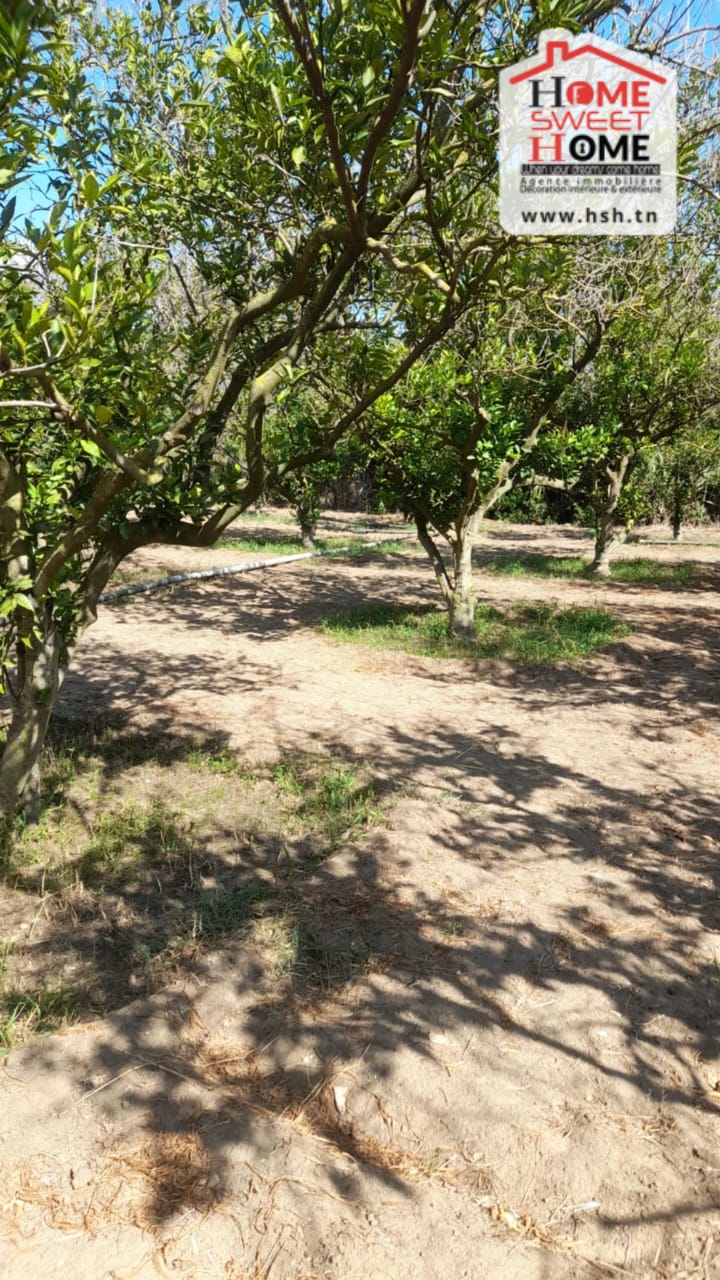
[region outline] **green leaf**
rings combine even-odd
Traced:
[[[24,593],[19,592],[5,599],[0,605],[0,615],[5,617],[11,614],[17,608],[22,608],[31,612],[35,612],[35,605],[32,599]]]
[[[84,201],[87,205],[91,205],[97,200],[100,190],[99,184],[93,173],[87,173],[82,181],[81,188]]]
[[[235,66],[242,66],[245,60],[245,50],[234,46],[228,46],[224,51],[223,58]]]
[[[95,416],[97,421],[101,426],[106,424],[112,416],[112,410],[109,406],[103,405],[97,405],[95,412]]]
[[[295,166],[299,168],[305,160],[306,154],[304,146],[298,145],[292,149],[292,159]]]
[[[0,234],[3,234],[7,229],[14,215],[16,206],[16,197],[12,197],[7,203],[2,210],[0,217]]]
[[[97,445],[92,441],[85,439],[80,442],[82,450],[95,461],[100,461],[103,455],[101,451]]]
[[[271,82],[269,86],[271,96],[278,112],[281,116],[283,113],[281,98],[277,86]]]

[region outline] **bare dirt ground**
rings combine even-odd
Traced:
[[[412,603],[433,599],[429,570],[418,553],[307,561],[257,574],[185,586],[106,609],[84,645],[64,693],[62,715],[167,734],[211,734],[255,764],[315,751],[370,772],[384,798],[381,819],[346,838],[313,870],[303,889],[317,904],[314,958],[347,977],[315,991],[278,978],[260,930],[199,952],[193,973],[85,1025],[15,1049],[0,1074],[0,1275],[6,1280],[72,1275],[77,1280],[164,1276],[333,1280],[462,1280],[569,1280],[624,1276],[671,1280],[720,1278],[720,928],[718,662],[720,655],[720,536],[699,530],[674,547],[655,529],[621,554],[697,563],[698,575],[682,590],[491,576],[481,569],[498,552],[588,553],[589,540],[576,530],[489,525],[477,559],[480,598],[601,602],[631,625],[631,634],[591,660],[547,670],[372,651],[319,636],[313,628],[327,611],[375,599]],[[223,803],[219,777],[213,834],[237,850],[235,875],[246,874],[258,849]],[[199,557],[160,550],[138,558],[147,572],[239,560],[229,549]],[[108,786],[179,788],[184,776],[135,770]],[[23,902],[25,932],[37,919],[37,902]]]

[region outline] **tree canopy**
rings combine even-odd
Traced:
[[[491,461],[503,486],[514,475],[560,391],[592,359],[613,307],[612,291],[590,307],[573,338],[582,286],[568,247],[513,241],[500,231],[496,211],[496,99],[498,69],[530,52],[548,24],[578,31],[600,23],[617,9],[612,0],[555,0],[518,11],[459,0],[313,0],[249,0],[234,9],[169,0],[103,8],[76,0],[51,6],[17,0],[0,5],[0,505],[0,660],[14,711],[0,767],[0,803],[6,812],[37,809],[40,752],[49,718],[77,637],[95,618],[99,596],[118,563],[134,549],[151,542],[211,545],[244,508],[331,456],[335,444],[392,403],[410,440],[408,405],[438,394],[443,367],[464,389],[448,420],[452,445],[473,436],[474,512]],[[268,420],[279,395],[295,395],[303,378],[316,385],[312,428],[268,437]],[[554,338],[533,299],[536,278],[555,278],[566,275],[571,304],[559,301]],[[473,369],[451,333],[482,331],[483,370]],[[329,343],[340,376],[334,395],[325,394],[317,375]],[[434,494],[444,466],[449,458],[438,444]],[[612,270],[622,277],[627,255],[617,249]],[[439,375],[427,360],[444,340]],[[477,430],[488,414],[496,434]]]

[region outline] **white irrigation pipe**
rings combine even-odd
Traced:
[[[361,554],[365,547],[381,546],[385,543],[411,539],[415,539],[416,535],[405,533],[364,542],[361,547],[357,542],[346,546],[298,553],[255,561],[250,561],[235,565],[168,575],[159,579],[116,589],[100,595],[99,602],[111,602],[127,597],[186,582],[240,574],[316,557],[345,554]]]

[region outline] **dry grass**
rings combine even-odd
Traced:
[[[121,1146],[109,1152],[104,1174],[109,1180],[120,1179],[124,1193],[123,1208],[126,1204],[130,1213],[126,1220],[146,1229],[156,1228],[179,1211],[189,1209],[205,1213],[217,1202],[219,1183],[212,1174],[209,1156],[199,1135],[195,1131],[177,1134],[164,1133],[152,1134],[141,1144]]]
[[[590,934],[600,940],[615,938],[621,938],[627,942],[634,941],[663,942],[668,936],[652,921],[641,922],[623,917],[613,920],[601,917],[586,907],[577,920],[577,926],[582,934]]]
[[[489,1213],[493,1221],[523,1236],[527,1239],[557,1249],[574,1249],[577,1243],[574,1238],[563,1234],[557,1231],[550,1225],[544,1225],[530,1215],[516,1212],[500,1203],[494,1203],[489,1206]]]
[[[486,1171],[482,1163],[455,1152],[437,1151],[428,1154],[406,1148],[395,1141],[392,1120],[380,1109],[392,1137],[385,1143],[357,1129],[345,1107],[345,1089],[335,1087],[343,1071],[333,1059],[324,1063],[314,1083],[264,1066],[256,1052],[241,1052],[232,1043],[211,1040],[199,1019],[178,1034],[181,1055],[176,1062],[142,1062],[99,1087],[104,1090],[132,1071],[148,1066],[199,1086],[215,1095],[212,1111],[213,1128],[224,1114],[236,1116],[242,1107],[323,1144],[338,1156],[404,1183],[436,1182],[445,1186],[469,1185],[475,1191],[487,1190]],[[182,1133],[152,1133],[140,1140],[124,1141],[105,1149],[97,1165],[80,1182],[68,1161],[43,1156],[30,1158],[0,1190],[7,1228],[15,1235],[25,1206],[41,1209],[46,1224],[63,1233],[85,1232],[95,1235],[117,1225],[133,1226],[155,1234],[175,1216],[188,1210],[203,1214],[219,1208],[225,1194],[220,1177],[214,1171],[203,1138],[203,1124],[209,1113],[200,1112]],[[324,1190],[306,1185],[307,1192]]]
[[[49,1157],[34,1157],[21,1170],[10,1206],[24,1203],[42,1209],[45,1221],[55,1229],[65,1232],[83,1231],[95,1235],[113,1225],[129,1225],[152,1231],[180,1210],[191,1209],[204,1213],[213,1207],[218,1197],[208,1155],[198,1133],[186,1132],[177,1134],[163,1133],[153,1134],[140,1143],[121,1143],[107,1151],[97,1172],[85,1186],[77,1186],[74,1171]]]
[[[359,1131],[339,1101],[335,1086],[344,1070],[331,1060],[325,1063],[319,1076],[309,1087],[299,1088],[299,1081],[276,1070],[265,1071],[255,1053],[233,1054],[228,1044],[206,1043],[197,1051],[193,1067],[206,1082],[213,1082],[227,1091],[222,1103],[235,1111],[239,1104],[268,1118],[279,1119],[297,1132],[323,1142],[337,1154],[407,1182],[439,1181],[446,1185],[474,1176],[476,1183],[482,1174],[482,1166],[457,1155],[439,1151],[426,1155],[406,1149],[393,1141],[383,1142]]]
[[[631,1272],[624,1267],[606,1262],[599,1262],[583,1250],[588,1246],[583,1240],[561,1232],[554,1224],[552,1219],[544,1223],[528,1213],[514,1210],[499,1202],[493,1203],[487,1197],[480,1202],[494,1223],[522,1237],[529,1242],[557,1252],[571,1254],[597,1271],[599,1275],[612,1275],[631,1276]],[[586,1206],[578,1206],[576,1211],[581,1211]]]

